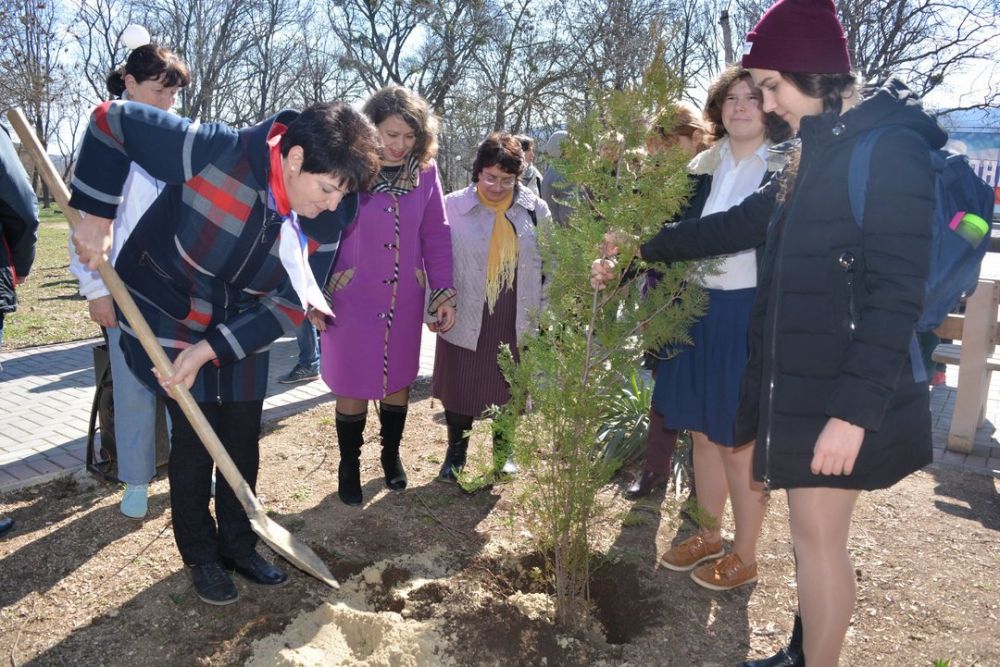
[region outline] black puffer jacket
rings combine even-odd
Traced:
[[[15,276],[22,277],[27,275],[33,262],[37,235],[37,203],[27,175],[18,157],[12,142],[4,129],[0,127],[0,313],[7,313],[16,310]]]
[[[899,81],[892,81],[843,115],[825,114],[801,120],[801,157],[793,190],[782,205],[777,204],[778,178],[729,211],[669,226],[642,247],[642,257],[653,260],[690,259],[754,247],[767,237],[750,328],[750,359],[744,379],[736,425],[737,443],[757,439],[753,475],[773,488],[822,486],[861,489],[885,488],[931,461],[930,416],[927,385],[914,381],[907,348],[922,305],[928,268],[934,200],[933,176],[927,149],[942,147],[947,135],[921,108],[918,100]],[[848,476],[813,475],[809,469],[816,439],[829,417],[837,417],[867,429],[853,473]],[[874,151],[862,231],[853,220],[848,200],[847,173],[851,151],[861,133],[884,124],[910,127],[925,139],[924,143],[906,132],[887,132]]]

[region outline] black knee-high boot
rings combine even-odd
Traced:
[[[384,403],[380,403],[379,413],[381,426],[381,441],[382,445],[381,462],[385,477],[385,485],[392,490],[401,490],[407,487],[407,476],[399,455],[399,450],[406,419],[408,409],[407,405],[398,406]]]
[[[752,661],[741,662],[738,667],[805,667],[806,663],[803,645],[803,628],[800,614],[796,613],[791,639],[788,646],[780,650],[774,655],[768,658]]]
[[[340,457],[338,469],[338,495],[342,502],[348,505],[355,506],[362,505],[363,497],[360,479],[360,463],[359,459],[362,445],[367,412],[348,416],[336,411],[336,427]]]
[[[466,463],[469,440],[468,432],[472,429],[473,420],[471,416],[463,415],[446,410],[445,417],[448,430],[448,446],[445,459],[438,475],[438,480],[448,482],[455,482],[457,478],[455,473],[462,470]]]

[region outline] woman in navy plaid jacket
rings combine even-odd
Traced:
[[[342,231],[357,213],[357,190],[366,188],[378,170],[378,140],[369,120],[343,103],[316,104],[302,112],[286,111],[240,132],[220,123],[202,125],[146,105],[112,100],[94,110],[73,179],[71,204],[87,215],[73,236],[80,259],[94,269],[110,245],[110,229],[132,161],[166,184],[118,255],[116,268],[176,369],[170,377],[154,379],[149,359],[121,313],[122,343],[130,368],[145,385],[167,391],[181,382],[188,387],[249,485],[254,486],[258,468],[260,419],[267,381],[269,345],[282,334],[296,331],[308,307],[327,308],[318,287],[328,275]],[[287,575],[262,558],[255,550],[257,539],[242,508],[228,484],[219,483],[216,495],[217,527],[209,511],[212,461],[175,401],[167,401],[174,425],[169,471],[175,540],[201,599],[212,604],[230,604],[239,594],[223,566],[265,586],[285,583]]]

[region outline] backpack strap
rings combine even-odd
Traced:
[[[871,160],[875,144],[888,130],[896,130],[907,133],[918,138],[921,142],[926,143],[925,139],[914,130],[904,126],[882,125],[866,132],[859,138],[854,147],[850,158],[848,176],[848,194],[852,214],[857,225],[863,229],[864,208],[866,201],[867,189],[870,176]],[[936,173],[940,173],[941,167],[939,158],[933,164]],[[938,152],[931,150],[932,157]]]
[[[848,176],[848,194],[852,216],[859,228],[863,229],[864,212],[873,150],[878,140],[890,129],[898,129],[924,140],[919,134],[910,128],[899,126],[884,125],[869,130],[860,137],[852,150],[850,158]],[[915,330],[909,344],[909,354],[914,382],[926,383],[928,379],[923,361],[923,355]],[[936,162],[935,169],[939,169]]]
[[[850,158],[848,174],[848,192],[851,211],[856,224],[863,229],[863,216],[870,173],[871,159],[874,146],[877,141],[887,130],[887,126],[880,126],[867,132],[860,137],[853,148]]]

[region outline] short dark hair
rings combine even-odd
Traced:
[[[748,70],[738,65],[732,65],[722,72],[712,83],[709,87],[703,116],[709,121],[711,133],[715,140],[723,139],[727,133],[722,120],[722,107],[731,88],[741,81],[746,82],[750,88],[758,97],[762,101],[760,90],[755,84]],[[764,113],[765,138],[774,143],[781,143],[790,137],[792,133],[791,127],[783,120],[774,113]]]
[[[158,80],[162,77],[161,84],[166,87],[187,87],[191,79],[189,70],[185,62],[171,50],[153,43],[135,48],[129,55],[125,63],[108,74],[106,81],[108,91],[115,97],[121,97],[125,90],[125,75],[132,75],[138,83],[150,80]]]
[[[497,166],[502,170],[520,178],[525,168],[525,161],[521,144],[517,137],[505,132],[493,132],[481,143],[477,151],[473,167],[472,178],[473,182],[478,182],[481,171],[490,166]]]
[[[523,152],[526,152],[534,149],[535,145],[535,140],[531,137],[527,135],[519,135],[516,137],[520,144]]]
[[[408,89],[394,84],[381,89],[370,97],[363,106],[363,111],[376,126],[389,117],[395,115],[400,115],[416,134],[416,142],[411,152],[424,169],[437,154],[438,120],[428,102],[423,97]]]
[[[303,110],[299,116],[290,122],[281,142],[281,154],[287,156],[292,146],[300,146],[304,153],[302,169],[307,172],[321,174],[336,174],[343,178],[347,189],[352,192],[366,190],[372,183],[380,167],[379,144],[375,128],[367,117],[340,101],[314,104]]]
[[[837,73],[833,74],[813,73],[780,72],[782,78],[790,82],[801,92],[810,97],[823,100],[823,112],[830,112],[841,113],[844,95],[850,88],[858,85],[858,77],[856,73]]]

